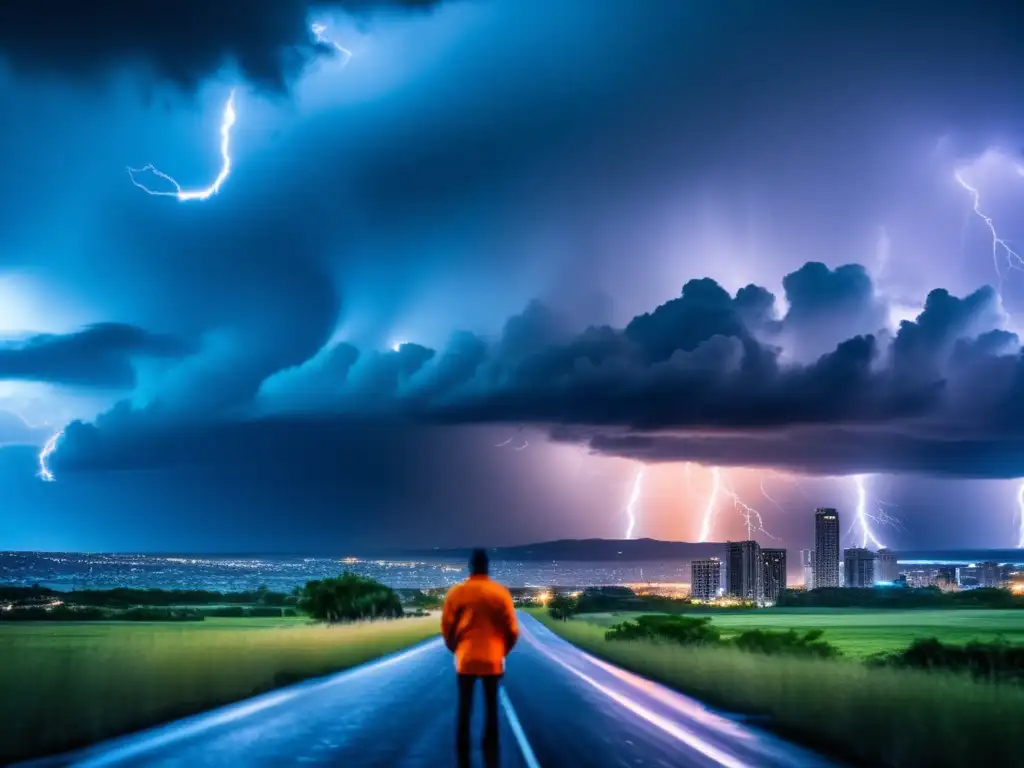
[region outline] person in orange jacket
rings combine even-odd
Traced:
[[[518,628],[513,600],[508,589],[488,577],[489,562],[485,550],[477,549],[471,555],[469,580],[453,587],[447,594],[442,613],[442,633],[447,647],[454,653],[458,686],[458,711],[456,743],[460,766],[470,766],[469,735],[474,691],[478,678],[482,684],[485,702],[484,756],[487,766],[496,766],[498,762],[498,687],[505,668],[505,658],[518,640]]]

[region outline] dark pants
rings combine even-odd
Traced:
[[[458,674],[458,684],[457,753],[460,767],[470,767],[470,730],[474,693],[477,679],[481,681],[484,693],[485,711],[485,723],[483,741],[483,749],[485,764],[490,768],[498,765],[499,757],[498,692],[501,675],[468,675]]]

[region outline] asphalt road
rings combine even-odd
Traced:
[[[437,639],[382,660],[317,681],[311,681],[121,739],[105,742],[72,756],[45,761],[44,765],[107,766],[185,766],[189,768],[285,766],[453,766],[454,760],[455,679],[451,656]],[[769,734],[713,712],[696,701],[588,656],[550,632],[532,617],[521,615],[522,638],[509,658],[502,700],[501,738],[502,768],[569,766],[691,767],[698,766],[807,768],[831,763]],[[474,731],[483,723],[479,705],[474,720]]]

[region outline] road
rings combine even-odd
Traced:
[[[310,681],[121,739],[105,742],[71,756],[32,764],[51,766],[186,766],[190,768],[296,766],[408,766],[418,768],[453,765],[455,686],[451,656],[437,639],[390,657],[320,680]],[[557,637],[531,616],[521,615],[522,639],[509,658],[502,700],[501,734],[502,768],[535,768],[557,766],[704,767],[808,768],[831,765],[828,761],[755,728],[713,712],[696,701],[593,658]],[[479,708],[474,719],[475,732],[483,721]]]

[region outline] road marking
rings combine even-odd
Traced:
[[[499,697],[504,710],[525,762],[528,768],[540,768],[540,765],[536,758],[535,754],[525,735],[525,733],[517,716],[505,689],[502,686],[499,690]]]
[[[218,726],[236,721],[291,700],[300,695],[322,689],[363,676],[367,672],[376,671],[417,656],[440,645],[440,637],[421,645],[344,670],[328,677],[305,681],[281,690],[265,694],[211,711],[150,729],[139,734],[92,747],[72,758],[69,764],[84,768],[111,765],[199,734]]]
[[[727,768],[749,768],[748,764],[707,742],[698,735],[680,725],[640,704],[629,697],[610,688],[569,664],[543,645],[530,631],[523,633],[531,644],[552,660],[640,718],[657,727],[706,757]]]

